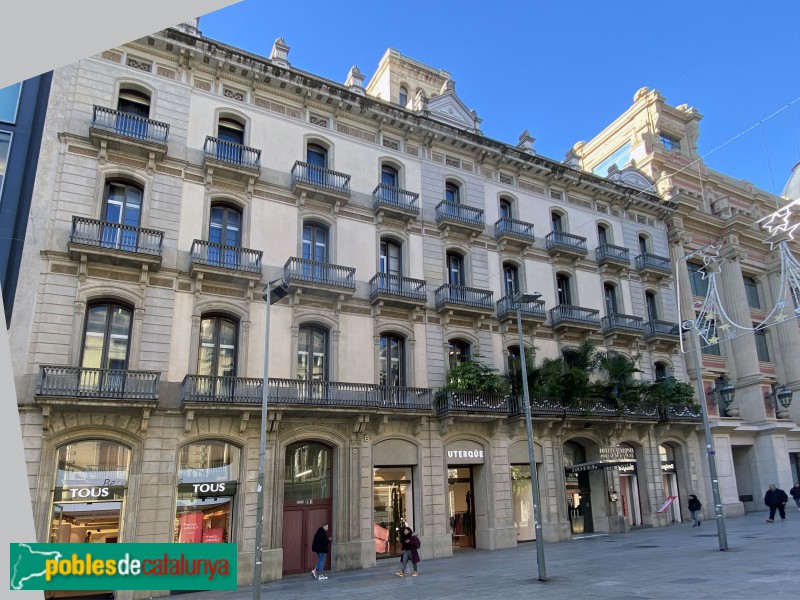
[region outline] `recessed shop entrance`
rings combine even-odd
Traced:
[[[448,496],[449,526],[452,537],[453,549],[476,548],[476,503],[474,483],[474,478],[479,473],[485,461],[485,453],[484,448],[481,444],[471,441],[463,440],[447,444],[446,451],[448,482]]]

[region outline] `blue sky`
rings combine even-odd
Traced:
[[[587,0],[568,2],[485,2],[377,1],[272,3],[265,0],[246,0],[201,18],[200,29],[204,35],[267,57],[275,37],[283,37],[291,48],[289,59],[294,67],[343,83],[350,67],[356,64],[369,79],[387,47],[452,74],[459,97],[483,119],[482,128],[486,135],[514,145],[523,129],[531,130],[538,153],[561,161],[574,142],[591,139],[631,105],[635,90],[645,86],[658,89],[670,105],[689,104],[701,113],[699,148],[709,166],[736,178],[745,179],[770,192],[781,194],[792,168],[800,159],[800,100],[800,92],[798,31],[800,4],[797,0],[668,2],[594,2]]]

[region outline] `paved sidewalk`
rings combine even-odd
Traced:
[[[420,564],[420,577],[396,577],[400,560],[381,561],[374,568],[330,573],[327,581],[316,581],[309,574],[293,576],[263,585],[261,598],[287,600],[306,598],[373,600],[377,598],[442,599],[464,600],[498,598],[505,600],[539,598],[566,600],[716,599],[725,600],[750,600],[758,598],[788,598],[800,594],[800,511],[787,507],[787,521],[766,523],[767,512],[760,512],[726,520],[729,551],[719,552],[717,532],[714,521],[704,521],[701,527],[693,529],[689,523],[662,528],[638,530],[626,534],[598,535],[545,545],[548,581],[538,582],[535,543],[527,543],[515,549],[496,551],[463,551],[450,558],[424,560]],[[181,595],[181,600],[246,600],[253,597],[250,587],[228,592],[205,592]]]

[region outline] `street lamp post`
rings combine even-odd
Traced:
[[[263,528],[263,503],[266,456],[267,425],[268,391],[269,343],[270,327],[270,306],[288,295],[288,286],[283,279],[277,279],[268,283],[265,288],[263,297],[266,303],[262,396],[259,458],[257,492],[255,545],[253,575],[253,600],[260,600],[261,592],[261,576],[263,548],[262,534]]]
[[[719,545],[720,551],[728,551],[728,545],[724,517],[722,507],[715,457],[715,451],[707,411],[705,389],[702,380],[700,351],[691,329],[684,324],[684,330],[688,335],[691,344],[696,377],[696,385],[698,397],[700,403],[705,435],[706,448],[711,480]],[[729,385],[720,389],[719,395],[723,395],[726,404],[732,402],[734,389]]]
[[[541,297],[541,293],[534,293],[526,294],[519,291],[513,298],[516,310],[517,324],[519,338],[520,358],[522,366],[523,400],[525,413],[531,481],[535,526],[538,572],[540,581],[546,581],[546,568],[542,532],[542,525],[539,492],[535,460],[532,423],[529,392],[527,377],[527,362],[525,354],[522,327],[521,304],[534,302]]]

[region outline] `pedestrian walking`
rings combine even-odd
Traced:
[[[702,505],[696,495],[690,493],[688,504],[688,510],[690,511],[693,523],[692,527],[700,526],[700,513]]]
[[[785,491],[779,488],[774,484],[770,484],[764,498],[764,502],[769,508],[770,512],[767,522],[773,522],[776,510],[778,511],[782,520],[786,520],[785,510],[785,506],[788,501],[788,497]]]
[[[329,578],[324,574],[324,567],[326,558],[328,551],[328,546],[332,539],[328,534],[329,524],[323,523],[319,528],[315,534],[312,543],[312,551],[316,553],[318,557],[318,561],[316,567],[310,572],[315,579],[322,580]]]
[[[792,488],[791,488],[789,493],[794,500],[799,510],[800,510],[800,483],[796,482]]]
[[[408,561],[411,560],[413,567],[413,571],[412,576],[418,576],[418,571],[417,566],[420,561],[418,550],[421,544],[419,538],[413,534],[413,531],[408,527],[404,527],[401,532],[402,558],[401,556],[402,570],[396,573],[398,577],[404,577]]]

